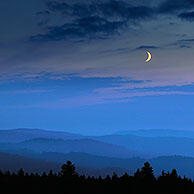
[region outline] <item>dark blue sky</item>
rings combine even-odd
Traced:
[[[188,0],[100,0],[71,0],[19,0],[15,1],[7,0],[0,2],[0,110],[0,128],[5,129],[22,127],[61,130],[86,134],[98,134],[109,133],[121,130],[142,129],[181,129],[194,130],[194,104],[193,100],[194,94],[194,51],[193,47],[194,43],[193,27],[194,23],[194,0]],[[154,57],[150,62],[145,64],[146,51],[150,51]]]

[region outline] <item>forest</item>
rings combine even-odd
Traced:
[[[166,172],[162,171],[160,176],[156,177],[154,174],[154,170],[148,162],[145,162],[143,167],[139,169],[132,175],[126,173],[119,177],[115,172],[112,176],[108,175],[105,177],[98,176],[100,177],[80,175],[76,172],[76,167],[71,161],[67,161],[66,163],[61,166],[61,171],[58,173],[54,173],[51,169],[49,173],[45,173],[41,174],[24,172],[21,168],[17,173],[8,171],[4,172],[0,171],[0,185],[2,193],[45,193],[49,194],[54,193],[58,194],[63,193],[71,194],[78,193],[85,193],[87,194],[92,193],[96,194],[115,193],[170,193],[193,193],[194,189],[194,181],[186,177],[182,177],[178,175],[178,174],[175,168],[170,172]]]

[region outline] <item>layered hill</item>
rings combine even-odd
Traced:
[[[60,139],[54,139],[36,138],[38,139],[34,139],[21,142],[17,143],[0,143],[0,151],[14,153],[21,153],[19,154],[26,153],[32,153],[53,152],[63,153],[76,152],[82,152],[96,155],[114,157],[122,157],[120,158],[127,157],[135,157],[143,155],[143,154],[133,151],[123,146],[115,145],[109,143],[105,143],[100,141],[89,139],[66,140]]]

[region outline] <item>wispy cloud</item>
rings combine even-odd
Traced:
[[[138,47],[137,46],[136,50],[140,50],[151,49],[158,49],[160,47],[147,45],[143,45]]]
[[[45,93],[52,92],[52,90],[47,90],[41,89],[43,90],[6,90],[2,91],[1,89],[0,94],[32,94],[41,93]]]
[[[9,108],[37,108],[56,109],[73,108],[85,106],[89,106],[102,104],[119,103],[123,103],[132,101],[136,99],[136,97],[159,96],[167,96],[178,95],[185,96],[185,95],[189,96],[194,95],[194,91],[192,90],[187,89],[186,90],[184,86],[168,87],[162,86],[160,87],[154,86],[154,82],[153,84],[148,84],[152,82],[147,81],[143,83],[141,82],[137,82],[133,81],[130,83],[121,83],[120,86],[115,86],[111,87],[101,88],[92,89],[89,93],[87,91],[85,94],[73,96],[74,97],[59,98],[61,99],[51,101],[45,98],[45,102],[37,103],[33,103],[28,105],[18,106],[6,106]]]
[[[176,95],[194,95],[194,92],[173,91],[154,91],[136,92],[124,93],[109,91],[105,91],[97,93],[96,93],[92,95],[75,97],[73,98],[68,98],[62,99],[58,101],[36,104],[29,106],[22,106],[22,108],[39,108],[56,109],[73,108],[85,106],[89,106],[101,104],[119,103],[123,103],[127,102],[132,101],[137,97],[156,96]]]

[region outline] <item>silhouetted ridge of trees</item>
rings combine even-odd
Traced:
[[[76,171],[75,165],[71,161],[67,161],[66,164],[62,165],[60,173],[54,173],[51,169],[49,173],[44,173],[40,175],[36,173],[25,173],[23,169],[21,169],[16,173],[11,173],[8,171],[4,172],[0,171],[0,183],[1,193],[44,193],[50,194],[65,193],[69,194],[74,193],[78,194],[81,193],[91,194],[122,193],[165,193],[194,193],[194,181],[185,177],[180,177],[175,169],[170,172],[166,172],[162,171],[160,176],[156,178],[154,175],[153,169],[147,161],[141,169],[137,169],[133,176],[126,173],[119,177],[115,172],[112,176],[107,175],[104,179],[100,176],[96,178],[92,176],[79,175]]]

